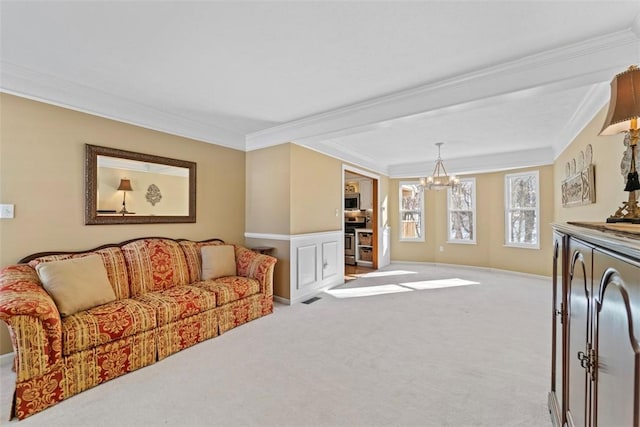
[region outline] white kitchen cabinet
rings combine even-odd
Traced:
[[[360,194],[360,209],[373,209],[373,183],[371,179],[363,179],[359,181],[358,189]]]

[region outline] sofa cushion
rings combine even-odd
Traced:
[[[62,318],[90,308],[116,300],[115,294],[109,281],[105,267],[100,256],[96,254],[84,257],[41,263],[36,266],[36,270],[45,289],[52,297]]]
[[[224,245],[224,242],[220,240],[215,240],[203,242],[198,242],[187,240],[181,240],[179,243],[183,250],[186,260],[190,276],[190,283],[194,283],[201,280],[202,265],[201,248],[208,246]]]
[[[153,329],[157,326],[155,309],[132,299],[116,301],[75,314],[62,319],[62,332],[63,354],[67,355],[90,348]]]
[[[205,246],[201,248],[202,260],[202,280],[216,279],[216,278],[228,276],[236,276],[236,264],[234,247],[231,245],[220,245],[216,246]]]
[[[67,259],[84,257],[95,254],[101,255],[106,272],[117,299],[125,299],[129,297],[129,283],[126,264],[122,250],[118,247],[109,247],[93,251],[73,254],[55,254],[39,257],[29,262],[29,265],[35,269],[39,263],[63,260]]]
[[[185,285],[189,283],[190,278],[184,254],[179,244],[175,241],[168,239],[152,238],[136,240],[121,247],[126,261],[130,283],[130,296],[138,296],[149,292],[160,291],[176,285]]]
[[[192,286],[184,285],[169,288],[165,290],[147,293],[141,296],[135,297],[136,300],[153,307],[156,311],[156,317],[158,326],[162,326],[169,323],[192,316],[204,311],[216,308],[216,297],[214,293]]]
[[[260,283],[255,279],[236,276],[228,276],[212,280],[202,281],[193,285],[215,293],[218,306],[224,305],[258,293],[260,289]]]

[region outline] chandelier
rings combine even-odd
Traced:
[[[452,176],[447,175],[440,153],[442,142],[439,142],[435,144],[438,148],[438,155],[435,167],[432,175],[425,178],[421,178],[420,182],[422,187],[429,190],[440,190],[455,187],[459,182],[458,178],[452,175]]]

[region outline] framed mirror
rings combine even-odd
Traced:
[[[152,155],[86,144],[85,155],[85,225],[105,224],[177,223],[196,222],[196,163]]]

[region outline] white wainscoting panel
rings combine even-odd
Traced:
[[[290,275],[291,283],[289,304],[299,302],[325,290],[344,283],[344,236],[342,230],[294,235],[290,239],[290,260],[291,270]]]
[[[322,276],[323,280],[331,278],[338,274],[338,262],[337,262],[339,258],[338,253],[339,249],[338,247],[338,243],[334,241],[324,242],[322,245],[322,259],[323,263],[322,268]]]
[[[296,258],[297,262],[297,289],[302,289],[309,286],[313,286],[317,281],[318,248],[316,244],[310,244],[305,246],[299,246],[296,248],[297,252]]]

